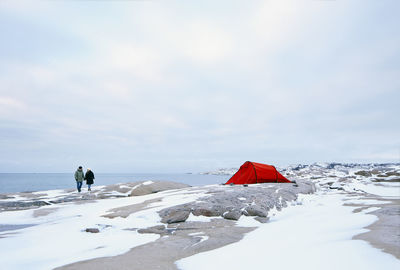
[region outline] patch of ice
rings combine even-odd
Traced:
[[[68,194],[69,193],[64,190],[49,190],[44,192],[47,194],[44,196],[39,197],[41,198],[55,198],[60,196],[64,196]]]
[[[343,185],[342,184],[338,182],[335,182],[329,187],[334,188],[342,188]]]
[[[196,237],[200,237],[200,241],[192,245],[193,246],[200,244],[200,243],[205,241],[209,239],[209,236],[203,235],[199,236]]]
[[[354,182],[353,183],[343,186],[343,188],[347,191],[363,191],[367,193],[381,196],[386,197],[400,197],[400,188],[396,187],[391,187],[378,185],[370,183],[371,184],[366,184]]]
[[[204,235],[204,232],[197,232],[195,233],[191,233],[187,235],[191,236]]]
[[[143,182],[142,185],[149,185],[155,183],[152,181],[145,181],[147,182]]]
[[[103,193],[109,196],[123,197],[127,197],[128,195],[127,193],[123,193],[115,190],[107,192]]]
[[[354,199],[352,200],[345,200],[345,203],[348,204],[354,204],[359,205],[357,204],[363,205],[367,205],[384,204],[388,204],[392,202],[388,201],[377,200],[363,199]]]
[[[130,189],[133,187],[126,185],[122,184],[124,185],[120,185],[119,188],[122,189]]]
[[[254,217],[242,215],[239,219],[240,220],[236,221],[236,225],[240,227],[259,227],[261,223],[254,219]]]
[[[219,217],[212,217],[200,216],[196,216],[191,213],[190,214],[187,220],[185,221],[198,222],[209,222],[213,219],[217,218]]]

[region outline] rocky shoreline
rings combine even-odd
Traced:
[[[150,181],[143,181],[141,182],[135,182],[94,187],[91,192],[84,191],[80,194],[74,189],[51,191],[27,192],[0,194],[0,211],[11,211],[32,209],[39,208],[43,206],[72,202],[81,202],[117,198],[146,195],[163,191],[168,190],[190,187],[189,185],[181,183],[166,181],[158,181],[154,182]]]
[[[69,234],[76,240],[85,239],[87,255],[77,259],[71,255],[66,262],[54,263],[53,269],[178,269],[176,262],[203,252],[215,250],[240,241],[247,234],[262,226],[272,225],[275,217],[284,208],[290,206],[288,210],[295,209],[307,209],[308,205],[302,205],[303,198],[313,198],[318,205],[319,200],[329,202],[329,198],[336,198],[333,202],[339,207],[349,208],[355,215],[364,212],[377,217],[376,221],[357,234],[352,238],[366,241],[375,247],[400,259],[399,207],[400,200],[396,190],[400,169],[398,165],[353,167],[338,164],[326,166],[317,165],[289,168],[285,170],[286,175],[297,183],[269,183],[250,185],[213,185],[192,187],[181,183],[158,181],[147,181],[94,187],[92,191],[79,193],[73,190],[60,190],[6,194],[0,195],[0,213],[6,217],[25,213],[23,219],[16,218],[0,225],[0,239],[11,239],[16,236],[26,234],[25,230],[41,232],[46,224],[58,224],[61,231]],[[132,240],[144,238],[142,244],[125,242],[123,252],[113,253],[122,242],[107,242],[96,244],[97,239],[114,239],[119,235]],[[66,249],[61,247],[61,258],[65,256]],[[332,215],[332,221],[341,218]]]

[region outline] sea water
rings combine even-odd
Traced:
[[[47,190],[75,188],[75,184],[74,173],[0,173],[0,193],[6,193],[23,192]],[[121,183],[152,180],[153,181],[171,181],[183,183],[193,186],[200,186],[204,185],[225,183],[231,176],[225,175],[213,175],[191,174],[175,174],[171,173],[165,174],[159,173],[155,174],[147,173],[95,173],[95,181],[94,185],[107,185]]]

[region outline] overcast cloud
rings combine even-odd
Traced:
[[[400,162],[400,33],[399,0],[352,0],[340,1],[283,0],[269,1],[15,1],[1,0],[0,8],[0,172],[68,172],[81,165],[103,172],[174,172],[199,171],[221,167],[237,167],[247,160],[279,165],[325,161],[354,162]]]

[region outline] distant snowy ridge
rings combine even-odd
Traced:
[[[318,186],[358,193],[367,193],[381,196],[400,197],[400,163],[373,163],[369,164],[339,163],[315,163],[310,165],[302,165],[290,166],[280,171],[283,175],[292,180],[300,179],[313,181]]]
[[[369,193],[382,196],[400,196],[400,163],[371,163],[367,164],[347,163],[341,163],[334,162],[330,163],[315,163],[308,165],[301,164],[288,166],[285,168],[277,168],[284,176],[291,180],[308,180],[313,182],[318,186],[334,189],[345,190],[349,192],[364,193]],[[232,175],[237,172],[238,168],[222,168],[215,171],[205,172],[201,174],[228,175]]]
[[[352,169],[367,170],[371,170],[375,169],[382,170],[382,169],[387,170],[391,170],[392,168],[399,167],[400,163],[367,163],[363,164],[359,163],[354,163],[322,162],[317,162],[312,164],[300,164],[290,165],[286,167],[276,167],[278,171],[285,173],[285,172],[298,171],[303,169],[308,170],[317,170],[321,169],[332,170],[348,170]],[[200,172],[200,174],[205,175],[232,175],[236,173],[239,168],[220,168],[212,171]]]
[[[206,175],[231,175],[235,174],[238,170],[238,168],[221,168],[214,171],[202,172],[199,174]]]

